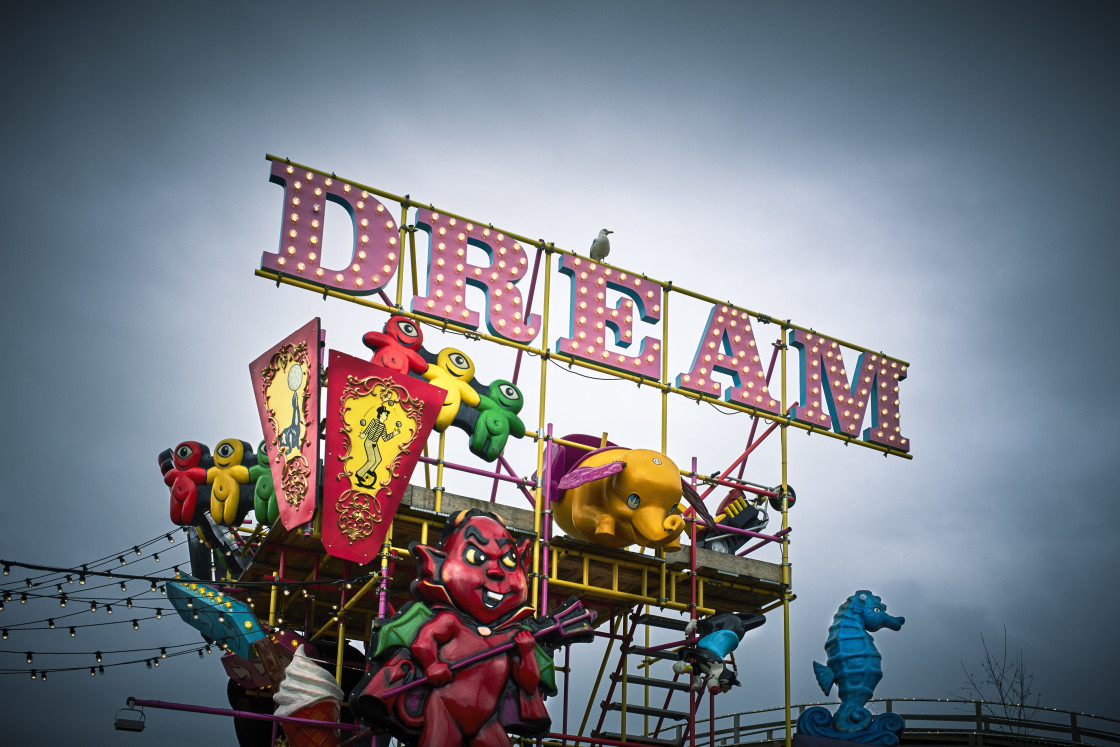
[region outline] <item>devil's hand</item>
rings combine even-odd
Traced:
[[[522,630],[514,637],[514,641],[517,647],[519,653],[522,659],[532,656],[534,650],[536,645],[536,639],[530,631],[526,630]]]
[[[452,673],[448,664],[438,660],[425,669],[425,673],[428,680],[435,687],[440,687],[448,683],[452,680]]]

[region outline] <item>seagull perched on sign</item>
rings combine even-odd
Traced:
[[[610,249],[610,243],[607,235],[614,233],[607,229],[602,229],[592,243],[590,250],[590,256],[592,260],[598,261],[602,261],[608,256]]]

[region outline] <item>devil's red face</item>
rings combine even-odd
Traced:
[[[503,525],[489,517],[473,517],[455,531],[446,541],[443,548],[446,558],[442,564],[442,579],[447,592],[456,606],[482,623],[491,624],[524,605],[527,599],[527,578],[523,564],[524,546],[519,548]]]
[[[199,443],[191,441],[187,441],[179,444],[176,448],[173,455],[173,461],[176,468],[181,470],[196,467],[200,464],[202,453],[201,447]]]
[[[419,350],[423,340],[419,326],[406,317],[394,316],[387,321],[383,332],[395,339],[403,346],[414,350]]]

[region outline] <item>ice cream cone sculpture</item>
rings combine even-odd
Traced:
[[[302,645],[296,650],[294,658],[285,670],[285,676],[273,698],[276,708],[275,715],[335,723],[339,721],[340,707],[344,694],[326,670],[316,664],[307,657]],[[339,740],[338,729],[320,728],[300,724],[282,723],[289,744],[293,747],[337,747]]]

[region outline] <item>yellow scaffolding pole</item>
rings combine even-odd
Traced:
[[[543,486],[546,411],[548,353],[547,349],[541,353],[541,366],[539,392],[539,409],[537,437],[537,453],[536,484],[534,488],[534,529],[532,577],[532,606],[536,609],[538,605],[541,582],[541,535],[542,503],[545,497]],[[542,340],[548,340],[549,330],[551,248],[546,248],[543,257],[545,263],[544,274],[544,292],[542,320]],[[550,535],[553,529],[549,526]]]
[[[786,747],[791,747],[791,691],[789,598],[791,581],[788,549],[789,549],[788,522],[788,476],[787,427],[783,425],[780,432],[781,440],[781,508],[783,533],[781,542],[782,560],[782,599],[784,643],[784,686],[785,708],[785,739]],[[781,402],[782,412],[786,412],[787,392],[786,360],[787,356],[787,327],[784,323],[781,330],[780,351]]]

